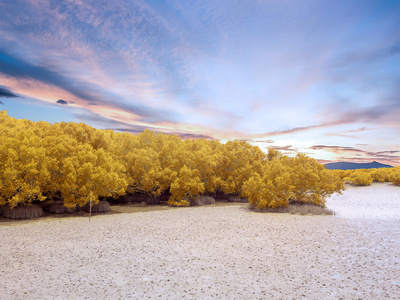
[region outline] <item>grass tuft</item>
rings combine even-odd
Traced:
[[[297,214],[302,215],[335,215],[335,212],[325,207],[320,206],[312,204],[292,204],[291,206],[285,207],[270,208],[264,209],[262,210],[250,207],[250,209],[251,209],[258,212],[281,213]]]
[[[39,206],[32,204],[26,204],[28,205],[14,207],[12,210],[9,206],[3,206],[2,209],[2,213],[5,218],[12,219],[28,219],[37,218],[43,216],[44,213],[42,208]]]

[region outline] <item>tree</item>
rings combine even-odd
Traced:
[[[296,157],[289,160],[288,161],[291,168],[290,172],[292,185],[294,186],[293,195],[293,199],[295,202],[312,203],[321,206],[325,206],[326,198],[327,197],[335,192],[340,193],[344,188],[343,184],[339,177],[333,173],[325,169],[325,167],[312,158],[300,153],[296,155]]]
[[[170,190],[171,196],[168,202],[170,205],[179,206],[186,206],[190,205],[190,200],[197,197],[204,192],[204,183],[202,183],[200,179],[200,175],[198,170],[191,170],[186,165],[181,168],[179,175],[171,185]]]
[[[289,168],[279,160],[272,160],[267,163],[262,176],[256,173],[247,181],[244,183],[243,187],[242,196],[247,197],[252,207],[258,210],[262,210],[267,208],[286,207],[289,205],[289,200],[292,196],[294,187],[291,183]]]
[[[82,206],[89,202],[91,194],[93,195],[92,201],[94,204],[98,203],[98,196],[108,197],[121,195],[125,193],[127,184],[123,175],[125,170],[123,166],[112,158],[111,155],[106,153],[103,149],[94,150],[89,144],[79,146],[74,156],[69,157],[64,160],[64,171],[63,182],[61,186],[61,191],[64,201],[64,206],[69,207]]]
[[[368,171],[359,169],[352,172],[351,176],[350,176],[352,184],[360,186],[365,186],[369,185],[373,182],[373,178],[372,177],[369,173]]]

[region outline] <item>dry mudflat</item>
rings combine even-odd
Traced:
[[[400,191],[386,185],[375,185],[353,192],[354,188],[350,188],[341,196],[335,196],[327,203],[338,211],[337,216],[306,216],[249,212],[244,205],[210,206],[135,213],[126,213],[94,216],[89,223],[88,218],[70,217],[27,222],[1,224],[0,229],[0,299],[400,299],[400,215],[384,215],[346,214],[346,205],[351,197],[376,197],[385,195],[400,204]]]

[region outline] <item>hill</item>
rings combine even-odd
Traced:
[[[325,164],[326,169],[330,169],[333,170],[337,169],[346,170],[365,169],[384,168],[393,168],[393,166],[379,163],[375,161],[374,161],[370,163],[357,163],[345,162],[329,163]]]

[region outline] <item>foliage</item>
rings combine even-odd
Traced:
[[[82,123],[60,123],[34,122],[11,118],[3,110],[0,114],[0,130],[2,134],[0,140],[0,204],[13,207],[47,199],[61,202],[67,207],[84,206],[91,198],[95,205],[101,197],[115,197],[128,193],[135,193],[156,197],[162,194],[170,194],[169,203],[176,206],[187,206],[195,199],[204,195],[210,196],[224,193],[230,197],[237,196],[248,197],[252,206],[260,209],[282,207],[287,207],[291,202],[312,203],[324,207],[326,197],[343,189],[342,179],[348,177],[355,180],[348,171],[340,172],[327,171],[323,166],[304,154],[300,154],[293,158],[287,157],[277,150],[271,149],[266,153],[244,141],[230,141],[223,143],[213,140],[200,139],[183,141],[176,135],[167,135],[146,130],[138,135],[114,132],[110,130],[99,130]],[[370,176],[375,180],[380,181],[392,180],[399,183],[398,171],[390,173],[377,171]]]
[[[198,196],[204,193],[204,183],[201,182],[200,177],[200,172],[197,170],[192,170],[185,165],[182,168],[179,173],[179,175],[171,185],[170,189],[171,195],[169,202],[169,204],[179,206],[188,206],[190,202],[190,199]]]
[[[396,167],[398,168],[394,168],[393,172],[391,172],[390,177],[390,179],[394,185],[400,186],[400,167]]]
[[[350,179],[351,177],[351,182],[355,185],[361,186],[365,186],[369,185],[373,182],[373,178],[372,177],[368,172],[361,170],[357,170],[351,174]]]
[[[296,157],[290,160],[291,174],[291,182],[294,187],[293,194],[293,201],[296,202],[312,203],[321,206],[325,206],[325,198],[334,193],[340,193],[344,188],[343,184],[339,178],[327,170],[323,165],[319,164],[316,160],[309,157],[304,154],[297,154]]]
[[[390,168],[368,169],[344,170],[333,170],[329,171],[339,176],[345,183],[362,186],[369,185],[373,182],[393,182],[396,186],[396,178],[398,178],[400,171],[400,167],[396,167],[394,168]]]
[[[340,193],[344,187],[339,177],[325,169],[325,167],[313,159],[303,154],[298,154],[294,159],[269,150],[268,157],[268,162],[265,163],[265,167],[261,176],[257,174],[251,177],[244,185],[242,196],[248,197],[251,206],[258,210],[280,207],[288,207],[291,202],[309,203],[325,207],[325,198],[336,192]]]
[[[252,207],[260,210],[268,208],[285,207],[289,206],[289,200],[293,193],[294,186],[291,183],[290,174],[288,166],[280,160],[273,160],[266,164],[262,175],[255,174],[244,184],[243,189],[242,196],[247,197]]]

